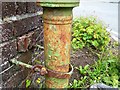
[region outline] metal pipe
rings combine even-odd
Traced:
[[[22,62],[17,60],[17,58],[16,60],[15,58],[11,60],[12,63],[16,65],[18,65],[31,69],[33,66]]]
[[[36,4],[43,7],[43,13],[44,31],[44,42],[45,60],[45,64],[46,68],[47,68],[54,71],[61,72],[69,72],[70,56],[71,38],[71,33],[72,15],[72,11],[73,7],[78,6],[79,4],[79,0],[41,0]],[[50,77],[46,75],[46,80],[45,82],[46,88],[66,88],[68,86],[69,80],[68,78],[64,79],[62,79]]]

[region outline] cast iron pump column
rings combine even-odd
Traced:
[[[70,61],[70,57],[71,39],[71,33],[72,15],[72,11],[73,7],[78,6],[79,4],[79,0],[39,0],[36,4],[43,7],[43,13],[44,31],[44,40],[45,58],[45,67],[51,70],[62,73],[68,73],[69,71]],[[51,77],[48,75],[46,75],[46,77],[45,84],[47,88],[64,88],[68,86],[69,79],[67,78],[62,79],[62,78]]]

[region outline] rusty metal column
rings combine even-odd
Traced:
[[[47,68],[54,71],[67,73],[68,71],[69,73],[70,57],[71,39],[71,33],[72,15],[72,11],[73,7],[78,6],[79,4],[79,0],[40,0],[37,4],[43,7],[43,13],[44,31],[44,39],[45,57],[45,64],[46,68]],[[46,79],[45,84],[47,88],[64,88],[68,86],[69,80],[70,79],[62,79],[51,77],[50,77],[46,75]]]

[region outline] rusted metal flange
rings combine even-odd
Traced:
[[[46,75],[50,77],[52,77],[62,79],[68,78],[68,80],[71,76],[73,72],[73,67],[70,63],[70,68],[68,73],[62,72],[64,73],[55,71],[51,70],[48,69],[48,71],[47,69],[48,73]]]
[[[48,69],[47,69],[41,65],[37,65],[33,66],[33,71],[39,71],[41,75],[45,75],[49,77],[57,78],[62,79],[68,78],[68,80],[71,76],[73,72],[73,67],[70,63],[70,68],[68,73],[63,72],[59,72]]]

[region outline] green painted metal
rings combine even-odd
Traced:
[[[74,7],[79,5],[79,1],[81,0],[40,0],[38,1],[38,5],[39,5],[43,7]]]
[[[31,69],[33,66],[22,62],[17,60],[17,58],[16,60],[15,58],[11,60],[12,63],[18,65],[23,66],[27,68]]]
[[[70,57],[71,37],[71,29],[72,15],[72,8],[68,8],[64,9],[60,8],[59,9],[53,8],[44,8],[44,13],[43,17],[44,21],[44,39],[45,55],[45,66],[50,69],[55,71],[64,72],[69,72]],[[46,77],[46,87],[51,88],[64,88],[68,86],[69,79],[59,79],[50,77]]]
[[[45,60],[45,64],[46,68],[56,71],[61,72],[69,72],[70,57],[71,39],[71,33],[72,15],[72,11],[73,7],[78,6],[79,4],[79,0],[40,0],[37,4],[43,7],[43,12],[44,30],[44,42]],[[69,80],[70,79],[61,79],[50,77],[49,78],[46,74],[46,80],[45,82],[46,88],[66,88],[68,86]]]

